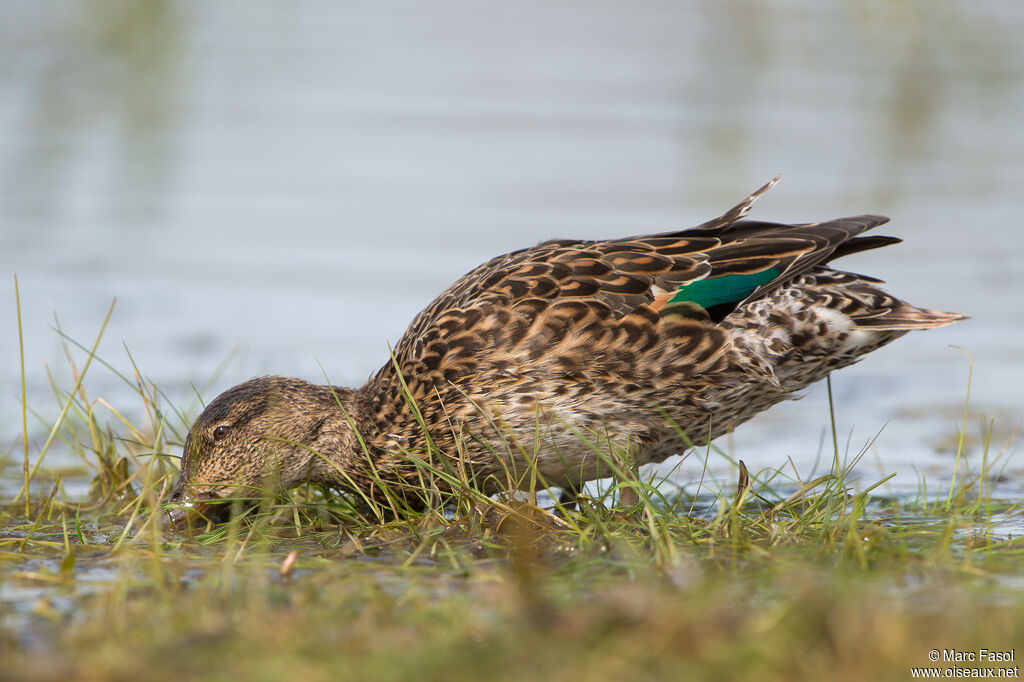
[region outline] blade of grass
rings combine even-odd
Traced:
[[[837,430],[831,379],[831,373],[826,378],[827,397],[829,412],[829,420],[833,444],[833,454],[834,458],[833,465],[833,470],[837,475],[840,470],[839,452]]]
[[[951,508],[956,485],[957,476],[963,456],[965,447],[966,426],[968,415],[973,368],[973,358],[967,350],[958,346],[952,346],[966,355],[968,359],[968,377],[963,412],[963,419],[959,435],[956,456],[950,486],[948,493],[945,508],[947,512]]]
[[[24,452],[23,466],[24,480],[24,490],[28,489],[31,476],[29,472],[29,444],[27,422],[27,416],[28,410],[27,406],[23,332],[23,327],[20,303],[20,292],[17,274],[15,272],[14,279],[16,306],[16,314],[18,326],[19,355],[20,367],[20,381],[22,412],[23,446]],[[30,500],[27,494],[24,501],[26,518],[30,515]]]
[[[59,434],[60,427],[80,388],[91,363],[96,354],[100,342],[111,317],[116,303],[115,297],[109,307],[95,341],[81,370],[78,374],[74,388],[69,392],[63,407],[54,423],[46,440],[41,448],[35,463],[26,478],[22,487],[13,500],[16,504],[24,494],[27,503],[29,495],[29,488],[30,482],[40,467],[46,453]]]

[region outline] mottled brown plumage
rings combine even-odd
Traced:
[[[743,220],[752,203],[774,180],[719,218],[689,230],[606,241],[554,240],[492,259],[458,280],[415,318],[385,365],[359,389],[330,388],[291,378],[265,377],[245,382],[216,398],[196,420],[186,440],[181,474],[170,499],[195,503],[230,497],[252,497],[260,489],[286,489],[307,481],[381,498],[380,481],[393,490],[423,490],[424,475],[413,459],[440,456],[437,466],[456,471],[487,492],[541,483],[571,489],[609,473],[595,449],[641,464],[658,461],[722,434],[759,412],[912,329],[940,326],[962,319],[961,315],[916,308],[880,290],[879,280],[828,268],[831,259],[900,241],[889,237],[860,236],[888,219],[872,214],[798,226]]]

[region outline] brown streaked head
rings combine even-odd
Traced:
[[[227,390],[211,402],[194,422],[185,440],[180,473],[167,501],[184,505],[170,513],[172,522],[177,523],[186,517],[190,507],[202,513],[211,510],[210,505],[218,501],[259,499],[309,481],[318,482],[324,467],[319,449],[328,444],[333,449],[353,438],[338,403],[339,395],[351,393],[348,389],[333,389],[297,379],[273,376],[252,379]]]

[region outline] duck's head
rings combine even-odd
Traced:
[[[278,377],[261,377],[244,382],[222,393],[206,407],[192,425],[185,440],[179,476],[168,498],[169,503],[179,505],[170,512],[171,523],[177,524],[187,518],[191,509],[208,518],[222,518],[230,508],[228,501],[241,500],[249,503],[309,481],[318,482],[325,467],[325,455],[317,450],[327,444],[337,447],[339,423],[350,433],[338,403],[339,395],[335,390],[297,379]]]

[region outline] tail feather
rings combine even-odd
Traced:
[[[838,246],[832,255],[833,260],[834,259],[868,250],[890,245],[901,243],[902,239],[894,237],[878,235],[856,237]]]
[[[866,328],[877,331],[906,331],[944,326],[969,318],[966,315],[930,309],[919,308],[906,303],[896,307],[879,310],[877,315],[858,315],[854,317],[855,324],[861,328]]]

